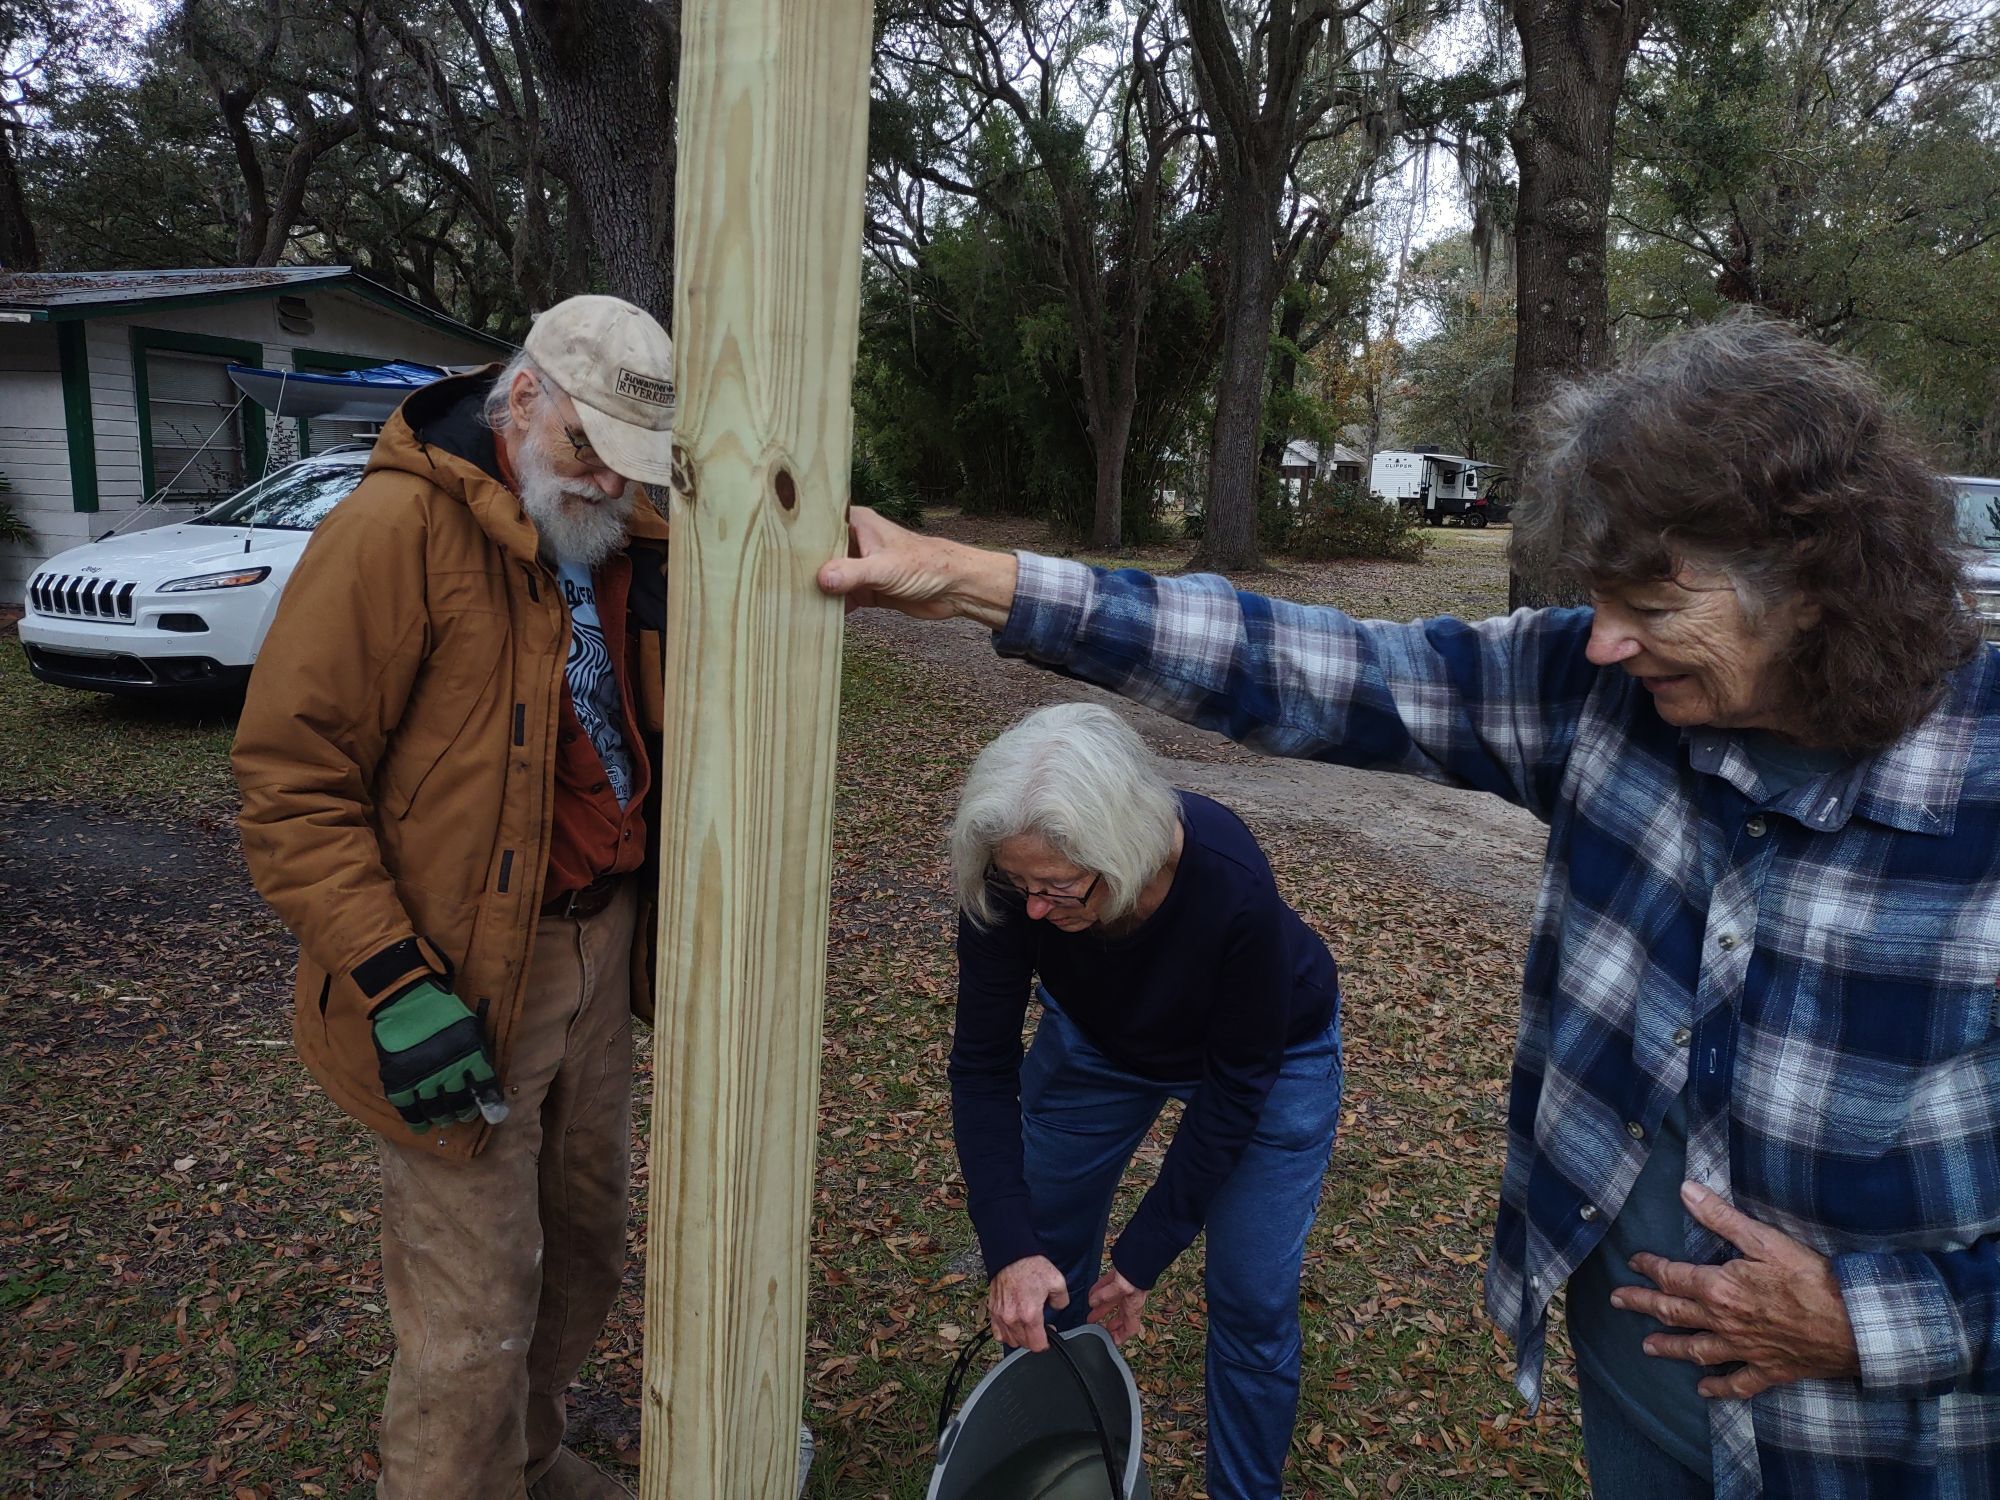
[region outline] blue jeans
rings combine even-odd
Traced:
[[[1322,1035],[1289,1049],[1249,1146],[1211,1203],[1206,1222],[1208,1327],[1205,1370],[1208,1425],[1207,1491],[1212,1500],[1278,1500],[1299,1395],[1301,1354],[1298,1296],[1302,1258],[1337,1127],[1342,1078],[1338,1016]],[[1066,1277],[1070,1301],[1055,1322],[1065,1329],[1085,1320],[1088,1291],[1099,1276],[1113,1194],[1136,1148],[1169,1097],[1191,1100],[1200,1083],[1165,1083],[1124,1072],[1101,1052],[1043,996],[1045,1008],[1021,1076],[1024,1158],[1034,1226],[1045,1251]]]
[[[1693,1470],[1656,1443],[1626,1417],[1616,1398],[1581,1369],[1577,1370],[1586,1457],[1594,1500],[1714,1500],[1713,1481]]]

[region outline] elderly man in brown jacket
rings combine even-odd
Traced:
[[[629,1493],[562,1446],[566,1391],[612,1307],[624,1261],[634,1000],[647,1003],[648,867],[657,850],[666,526],[636,487],[671,478],[672,344],[655,319],[617,298],[576,297],[545,312],[506,368],[441,381],[412,395],[382,432],[360,486],[320,526],[288,587],[254,673],[234,750],[245,852],[256,885],[300,941],[294,1030],[300,1056],[337,1104],[380,1133],[384,1281],[397,1344],[380,1439],[384,1500],[577,1500]]]

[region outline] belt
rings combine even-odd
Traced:
[[[561,894],[545,902],[541,909],[542,916],[569,919],[583,919],[597,915],[609,906],[623,885],[623,876],[602,876],[580,889]]]

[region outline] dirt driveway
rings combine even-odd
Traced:
[[[1098,701],[1112,707],[1129,721],[1164,759],[1175,783],[1212,797],[1255,821],[1321,829],[1341,837],[1362,854],[1373,854],[1438,890],[1441,907],[1456,895],[1525,923],[1532,909],[1545,836],[1543,824],[1524,811],[1488,794],[1439,786],[1412,777],[1264,756],[1096,688],[994,654],[987,631],[969,622],[927,623],[872,610],[852,616],[848,626],[857,636],[977,683],[983,696],[1017,715],[1057,701]]]

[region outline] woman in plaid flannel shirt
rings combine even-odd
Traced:
[[[1594,1486],[1603,1498],[2000,1496],[2000,659],[1965,609],[1952,499],[1858,366],[1772,323],[1743,317],[1674,337],[1624,369],[1561,392],[1543,412],[1516,519],[1516,557],[1589,593],[1590,607],[1392,624],[1237,592],[1216,577],[1164,578],[955,546],[855,512],[855,555],[826,564],[820,583],[854,603],[986,623],[998,648],[1276,753],[1317,757],[1487,790],[1532,809],[1551,829],[1525,979],[1486,1308],[1517,1345],[1521,1390],[1539,1399],[1549,1304],[1566,1285]]]

